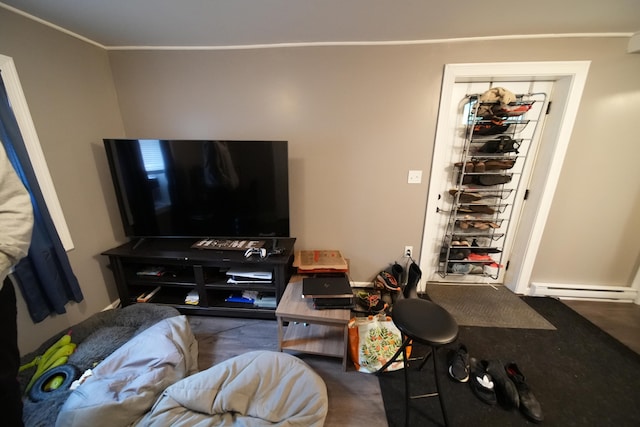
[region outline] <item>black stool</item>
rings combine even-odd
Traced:
[[[405,425],[409,426],[409,404],[410,400],[406,348],[413,342],[418,342],[429,346],[431,350],[425,357],[420,367],[421,370],[429,356],[433,359],[434,376],[436,385],[436,392],[422,397],[438,395],[439,401],[446,427],[449,425],[443,397],[440,391],[438,375],[437,350],[442,346],[450,343],[456,340],[458,335],[458,327],[457,323],[450,313],[440,306],[428,300],[417,298],[405,298],[397,301],[393,306],[392,317],[394,323],[403,335],[403,342],[401,347],[387,364],[381,368],[379,372],[383,371],[402,354],[405,361],[404,375],[405,385]]]

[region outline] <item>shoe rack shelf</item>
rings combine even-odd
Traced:
[[[504,109],[497,103],[479,102],[480,94],[467,95],[463,101],[464,108],[460,114],[462,144],[455,144],[450,176],[451,189],[443,197],[443,206],[437,212],[448,216],[439,257],[438,274],[443,278],[452,275],[473,275],[496,280],[503,268],[503,250],[513,217],[513,204],[520,188],[520,181],[529,153],[532,140],[543,113],[539,108],[537,113],[530,112],[534,103],[546,103],[547,94],[542,93],[516,94],[516,101],[511,103]]]

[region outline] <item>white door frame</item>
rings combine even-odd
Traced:
[[[452,99],[453,85],[458,82],[467,82],[477,80],[505,81],[542,79],[554,81],[553,106],[547,117],[529,187],[541,190],[531,191],[516,234],[504,281],[507,287],[518,294],[529,294],[531,275],[571,135],[591,61],[572,61],[570,62],[533,62],[450,64],[445,65],[434,149],[422,242],[420,261],[431,254],[429,232],[437,228],[438,220],[436,210],[441,183],[441,174],[434,172],[446,164],[443,151],[436,149],[444,144],[448,144],[449,132],[457,119],[445,113],[451,110],[452,103],[460,101]],[[419,285],[419,290],[424,291],[427,282],[423,279]]]

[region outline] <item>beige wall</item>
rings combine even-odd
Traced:
[[[106,51],[38,24],[0,8],[0,53],[13,58],[35,126],[75,247],[69,254],[70,261],[81,286],[85,298],[82,303],[67,304],[67,314],[54,316],[34,325],[26,310],[26,306],[19,292],[18,313],[19,344],[22,354],[31,351],[51,335],[72,325],[102,309],[118,297],[113,281],[100,252],[114,245],[118,234],[110,220],[104,190],[113,191],[108,185],[108,171],[101,144],[103,135],[123,135],[123,129]]]
[[[571,145],[532,277],[534,281],[628,286],[640,254],[640,169],[636,165],[640,149],[634,130],[634,107],[640,100],[640,55],[625,54],[627,38],[605,39],[562,39],[456,43],[412,46],[360,47],[311,47],[229,51],[169,52],[110,52],[110,58],[127,135],[136,137],[235,138],[274,138],[290,140],[292,234],[298,238],[298,249],[339,248],[350,258],[354,280],[369,280],[382,268],[400,256],[405,245],[420,246],[427,188],[443,68],[446,63],[480,62],[592,60],[592,64]],[[423,185],[406,184],[408,169],[423,169],[425,178]]]
[[[68,313],[33,326],[20,302],[20,343],[24,353],[47,337],[101,309],[117,297],[113,281],[100,252],[124,239],[101,143],[103,137],[258,138],[289,139],[292,234],[298,238],[298,249],[339,248],[350,258],[355,280],[367,280],[400,256],[404,245],[420,246],[442,72],[445,63],[556,60],[591,60],[592,65],[580,111],[532,280],[628,286],[640,253],[640,169],[636,164],[640,151],[634,124],[640,93],[640,55],[625,54],[627,39],[564,39],[440,44],[415,46],[311,47],[229,51],[153,51],[107,52],[0,9],[0,53],[14,58],[53,179],[76,246],[69,256],[86,298],[82,304],[69,304]],[[420,186],[406,184],[408,169],[423,169],[425,178]]]

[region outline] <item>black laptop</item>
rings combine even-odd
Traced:
[[[314,309],[320,310],[325,309],[352,309],[354,306],[353,302],[353,298],[313,298],[313,305]]]
[[[345,274],[344,276],[337,276],[315,277],[303,278],[302,289],[302,298],[326,299],[347,298],[353,298],[353,293],[348,278]]]

